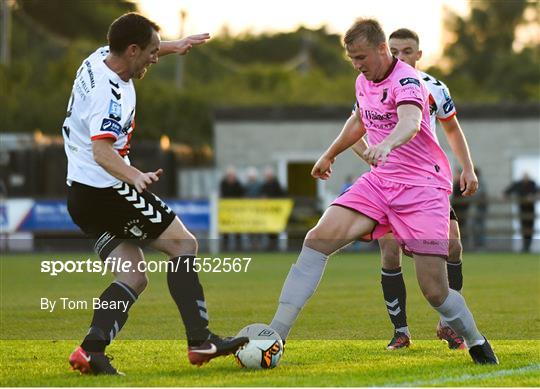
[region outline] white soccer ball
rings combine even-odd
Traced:
[[[235,354],[236,359],[241,366],[250,369],[270,369],[276,367],[283,353],[283,343],[281,338],[277,332],[268,325],[260,323],[255,323],[245,327],[235,336],[240,337],[248,337],[249,341],[246,345],[242,346]]]

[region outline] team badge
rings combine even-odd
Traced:
[[[112,100],[110,100],[109,109],[109,118],[119,121],[121,120],[121,115],[122,111],[121,104]]]

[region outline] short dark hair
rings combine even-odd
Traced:
[[[140,14],[134,12],[130,12],[123,15],[118,18],[110,25],[107,36],[110,51],[117,54],[122,53],[129,45],[134,44],[138,45],[143,50],[149,45],[154,31],[159,32],[160,28],[158,25]]]
[[[344,37],[344,42],[345,46],[352,44],[355,40],[362,37],[366,39],[369,44],[373,47],[377,46],[381,43],[385,42],[386,40],[385,34],[381,26],[377,20],[373,19],[358,18],[355,22],[347,31]]]
[[[419,46],[419,38],[416,32],[406,28],[400,28],[390,34],[389,39],[414,39]]]

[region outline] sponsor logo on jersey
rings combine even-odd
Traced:
[[[382,114],[377,113],[379,112],[368,110],[364,110],[364,114],[366,118],[366,119],[373,120],[388,120],[392,118],[392,114],[391,112],[387,112]]]
[[[102,125],[100,129],[100,131],[112,132],[116,134],[116,135],[120,135],[122,128],[120,124],[116,121],[111,119],[106,118],[104,119],[103,120]]]
[[[444,105],[443,106],[444,113],[447,114],[453,111],[454,107],[454,104],[452,100],[451,99],[447,101],[446,101]]]
[[[109,117],[117,121],[120,121],[121,119],[122,108],[120,103],[116,102],[117,101],[110,100],[109,111]]]
[[[420,86],[420,82],[418,79],[410,77],[405,77],[407,78],[400,79],[399,81],[402,86],[404,86],[410,84],[414,84],[418,86]]]

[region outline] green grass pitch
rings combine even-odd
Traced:
[[[466,352],[448,350],[445,344],[435,339],[436,314],[422,297],[415,280],[413,261],[403,258],[404,271],[408,294],[408,319],[414,342],[410,349],[390,352],[384,349],[392,333],[380,289],[380,262],[376,253],[347,253],[332,256],[317,292],[303,311],[288,340],[286,352],[277,368],[269,371],[250,371],[239,368],[232,357],[219,358],[201,368],[190,366],[187,360],[183,330],[176,307],[169,296],[164,273],[149,273],[150,285],[130,312],[130,319],[119,336],[107,350],[115,356],[114,365],[126,373],[126,377],[106,377],[82,376],[70,370],[66,359],[85,334],[92,314],[90,309],[45,311],[40,309],[40,298],[58,299],[62,296],[85,301],[97,296],[113,277],[86,273],[61,274],[55,277],[40,272],[40,261],[54,259],[87,259],[89,254],[64,254],[2,255],[0,262],[1,291],[0,310],[0,386],[346,386],[540,386],[540,261],[536,255],[466,253],[464,257],[464,294],[480,329],[490,339],[502,363],[497,366],[475,366]],[[246,273],[201,273],[213,331],[231,336],[248,323],[271,321],[283,281],[297,254],[274,254],[252,253],[237,256],[253,258]],[[154,254],[148,254],[147,259],[165,259]]]

